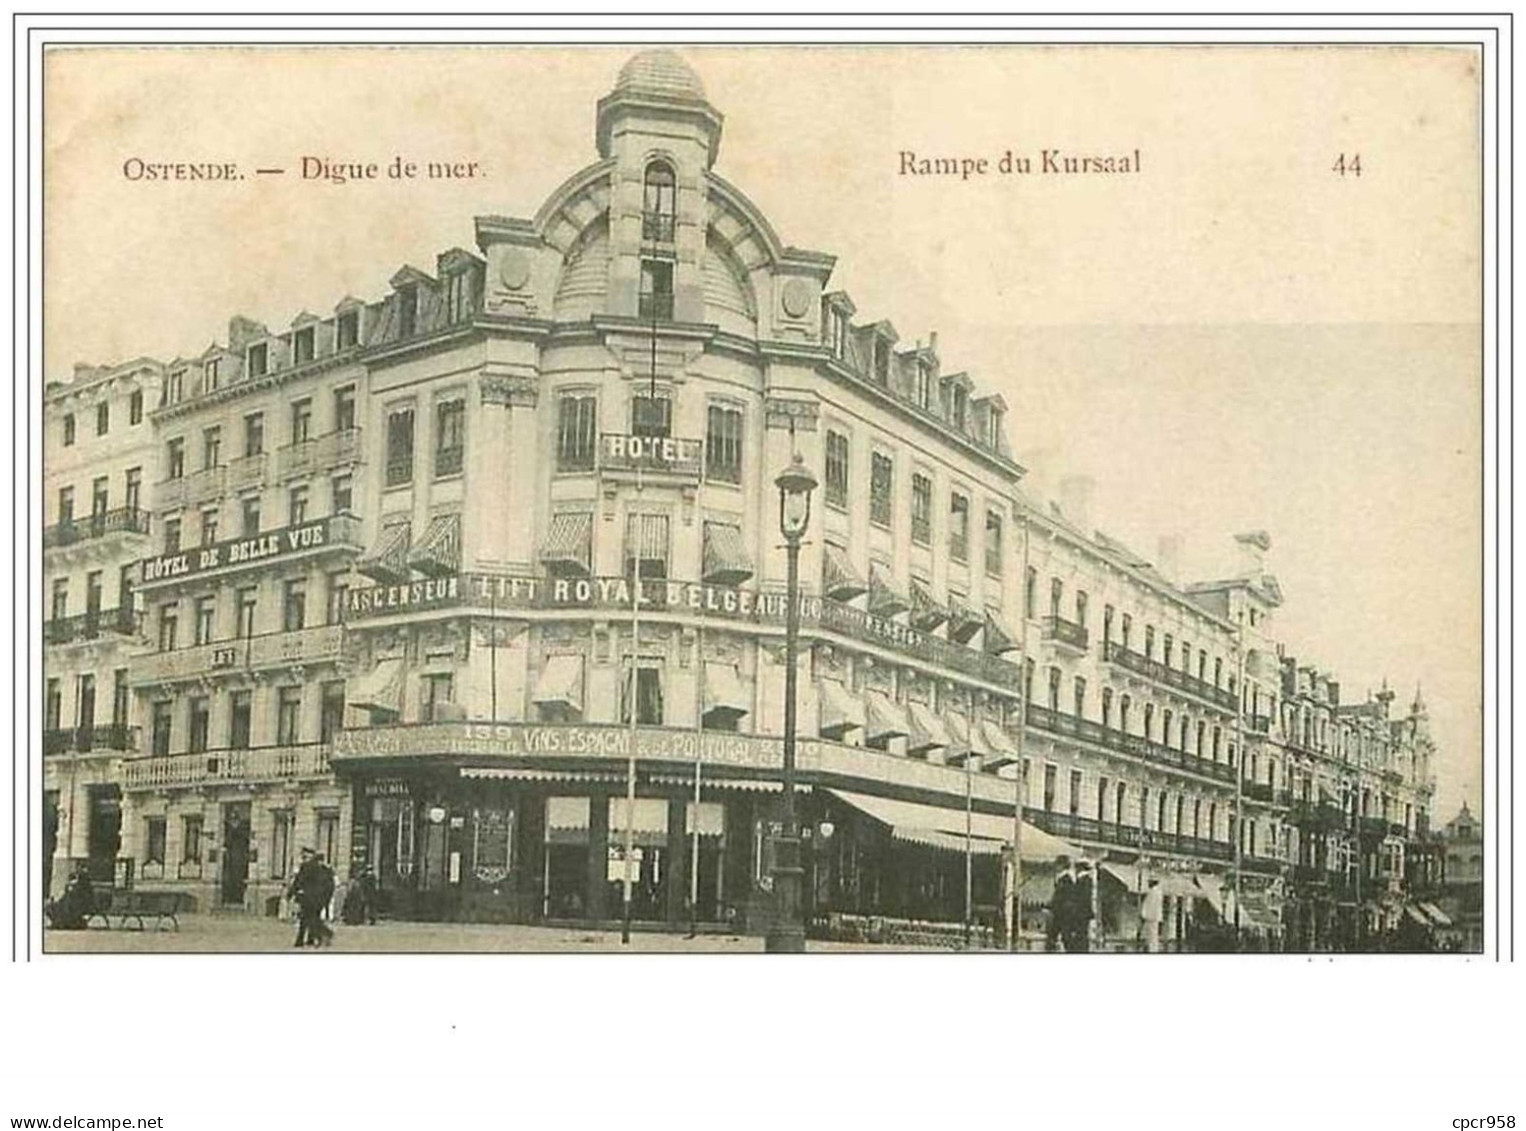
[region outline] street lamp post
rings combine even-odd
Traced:
[[[772,953],[799,953],[805,951],[801,901],[802,875],[799,830],[794,793],[796,729],[797,654],[799,625],[799,554],[801,539],[809,523],[811,495],[818,481],[796,451],[789,466],[775,479],[780,501],[780,528],[786,543],[787,563],[784,732],[783,745],[783,833],[773,840],[773,866],[775,914],[765,941],[765,951]]]

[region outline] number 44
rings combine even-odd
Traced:
[[[1360,177],[1362,172],[1360,154],[1349,155],[1342,153],[1331,167],[1331,171],[1341,176],[1352,175]]]

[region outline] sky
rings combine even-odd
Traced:
[[[964,370],[1008,401],[1013,448],[1039,486],[1076,473],[1096,480],[1095,524],[1151,558],[1159,535],[1181,534],[1185,574],[1223,575],[1236,531],[1266,529],[1285,601],[1279,631],[1298,658],[1334,673],[1351,699],[1389,679],[1404,704],[1423,685],[1441,750],[1438,814],[1481,800],[1480,242],[1477,58],[1464,48],[1089,48],[683,48],[725,121],[716,171],[756,202],[785,243],[838,256],[832,286],[849,291],[864,321],[889,318],[907,345],[937,331],[944,371]],[[73,50],[50,54],[45,78],[45,375],[56,380],[75,364],[198,354],[240,313],[282,328],[304,309],[326,314],[347,293],[374,299],[404,261],[431,271],[438,252],[472,245],[474,214],[530,216],[563,179],[594,160],[594,109],[632,49],[206,49]],[[301,157],[386,164],[396,158],[481,162],[483,177],[459,181],[303,182]],[[221,184],[129,181],[122,168],[133,157],[148,161],[227,161],[294,172]],[[1139,172],[1106,176],[1002,175],[999,161],[1008,151],[1041,167],[1043,149],[1062,155],[1134,156]],[[906,175],[904,155],[988,162],[983,176]]]

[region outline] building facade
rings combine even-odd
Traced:
[[[136,570],[144,636],[126,678],[143,748],[110,769],[122,797],[121,849],[138,882],[190,890],[202,905],[267,911],[290,876],[297,845],[314,845],[346,876],[371,867],[393,914],[516,921],[613,919],[629,896],[636,919],[765,924],[769,913],[770,838],[779,817],[786,591],[775,476],[798,454],[820,480],[800,561],[799,758],[809,845],[807,903],[815,918],[998,919],[1019,800],[1022,903],[1040,910],[1057,854],[1087,855],[1102,864],[1101,921],[1123,938],[1148,877],[1167,887],[1169,939],[1178,944],[1214,922],[1329,946],[1296,893],[1306,868],[1343,877],[1370,861],[1382,877],[1428,818],[1429,742],[1420,719],[1389,720],[1386,699],[1352,709],[1282,653],[1271,623],[1283,596],[1262,561],[1269,539],[1242,535],[1246,566],[1231,580],[1191,585],[1091,529],[1083,489],[1048,507],[1029,496],[1005,434],[1005,401],[943,365],[936,335],[906,345],[888,320],[866,323],[831,281],[833,257],[787,246],[748,198],[714,172],[723,121],[686,63],[659,50],[633,57],[597,109],[596,161],[564,182],[532,217],[478,216],[474,251],[447,250],[428,272],[404,264],[375,302],[346,298],[325,318],[304,313],[282,332],[236,317],[225,344],[163,367],[163,402],[151,412],[154,529]],[[1359,825],[1311,839],[1299,817],[1328,787],[1352,818],[1388,821],[1374,840]]]

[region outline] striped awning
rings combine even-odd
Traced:
[[[984,630],[984,649],[988,654],[997,655],[1016,650],[1018,646],[1013,638],[988,610],[985,615]]]
[[[931,631],[948,619],[948,609],[935,600],[930,591],[917,579],[912,577],[909,588],[911,607],[910,624],[924,633]]]
[[[876,616],[891,617],[908,610],[910,601],[896,589],[886,569],[878,564],[872,564],[870,570],[868,611]]]
[[[984,758],[991,753],[979,726],[972,726],[964,715],[952,712],[943,715],[951,741],[946,751],[945,760],[950,763],[957,764],[972,756]]]
[[[868,587],[851,563],[845,550],[828,542],[824,545],[823,564],[823,593],[836,601],[847,601],[866,592]]]
[[[550,656],[536,683],[532,702],[538,705],[558,705],[580,713],[583,709],[583,675],[584,657],[580,654],[561,654]]]
[[[431,519],[421,539],[414,544],[407,557],[408,564],[419,572],[432,576],[444,576],[456,574],[460,570],[461,550],[461,515],[457,513],[436,515]]]
[[[840,739],[847,730],[866,725],[865,708],[863,702],[846,689],[839,680],[823,679],[820,683],[820,720],[819,733],[825,738]]]
[[[401,712],[404,677],[404,660],[400,657],[387,657],[379,660],[371,671],[348,682],[346,700],[349,705],[372,711]]]
[[[667,514],[627,514],[626,535],[626,557],[649,561],[667,561],[669,548],[669,523]]]
[[[1421,909],[1436,925],[1445,927],[1453,925],[1453,921],[1449,915],[1432,902],[1423,901],[1418,905]]]
[[[578,576],[589,576],[591,568],[592,513],[586,511],[558,513],[552,517],[546,539],[540,553],[540,559],[553,573]]]
[[[923,753],[930,749],[939,747],[948,748],[952,743],[952,739],[942,719],[927,706],[919,702],[912,701],[907,704],[907,709],[911,730],[908,741],[908,753]]]
[[[411,524],[405,519],[385,524],[380,531],[377,542],[370,553],[355,562],[357,571],[383,584],[397,584],[409,580],[409,548],[411,540]]]
[[[1012,740],[996,721],[986,718],[981,724],[980,729],[989,750],[982,764],[983,768],[994,769],[1013,763],[1018,760],[1018,753]]]
[[[717,716],[736,718],[750,713],[750,697],[740,679],[735,665],[716,661],[706,661],[703,666],[704,694],[704,714],[707,718]]]
[[[948,603],[948,638],[966,645],[984,626],[984,620],[960,600],[951,596]]]
[[[972,855],[999,855],[1011,842],[1014,830],[1014,815],[997,815],[896,800],[831,788],[828,792],[841,801],[888,828],[895,839],[939,849],[963,853],[967,844]],[[1026,861],[1047,862],[1062,856],[1077,857],[1084,855],[1082,850],[1024,821],[1021,826],[1021,856]]]
[[[909,735],[911,728],[906,711],[884,693],[867,689],[863,695],[866,711],[866,740],[871,742]]]
[[[702,571],[702,581],[709,584],[726,585],[738,585],[754,576],[754,568],[743,541],[740,527],[731,523],[704,522]]]

